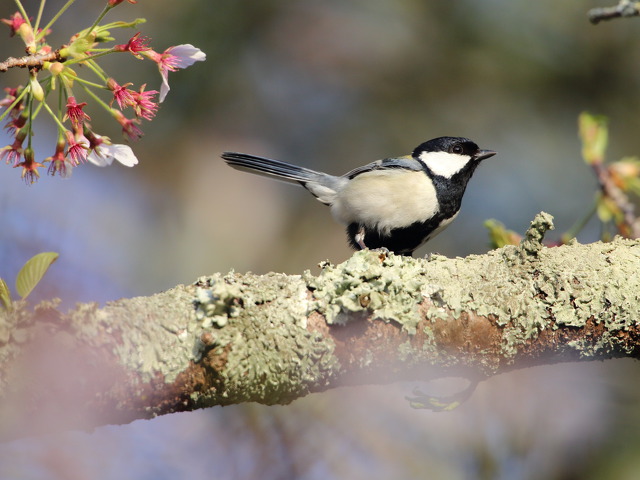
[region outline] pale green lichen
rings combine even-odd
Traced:
[[[423,263],[405,257],[373,251],[365,250],[356,253],[346,261],[339,265],[323,264],[321,273],[316,277],[312,276],[308,270],[303,276],[312,290],[315,301],[313,307],[324,315],[328,324],[344,324],[353,318],[352,314],[358,312],[368,312],[375,318],[395,321],[410,333],[414,333],[419,319],[417,312],[418,305],[422,300],[421,289],[425,281],[423,274]]]
[[[212,326],[222,327],[226,325],[228,318],[232,318],[238,316],[240,309],[238,302],[242,293],[237,285],[229,284],[223,281],[216,280],[212,277],[208,280],[209,288],[197,287],[194,301],[196,318],[203,321],[202,328],[208,328]],[[200,279],[196,284],[203,283]]]
[[[544,328],[584,327],[587,321],[601,322],[608,328],[598,346],[611,349],[616,342],[616,331],[626,328],[638,318],[636,306],[640,303],[640,244],[633,240],[616,239],[611,244],[597,243],[586,246],[574,242],[557,248],[548,248],[541,245],[545,232],[553,228],[552,216],[542,213],[535,218],[520,245],[504,247],[481,256],[449,259],[434,255],[429,260],[400,257],[367,251],[358,252],[345,262],[336,266],[325,264],[319,276],[313,277],[307,272],[305,277],[314,295],[316,309],[325,316],[331,325],[360,320],[354,313],[363,312],[374,318],[398,322],[412,335],[419,320],[418,303],[428,300],[424,315],[433,322],[456,318],[466,312],[489,318],[502,328],[503,354],[508,357],[518,352],[522,344],[536,338]],[[422,351],[443,358],[434,348],[432,333],[427,323],[423,330],[427,337]],[[587,340],[570,344],[576,349],[581,345],[593,349],[593,345]],[[400,349],[400,355],[407,358],[409,343]]]
[[[553,216],[545,212],[540,212],[531,223],[530,227],[526,232],[519,246],[521,251],[525,255],[530,255],[535,256],[542,250],[543,246],[542,241],[547,231],[554,229],[553,220]]]
[[[423,288],[424,293],[430,294],[433,305],[427,312],[427,317],[442,318],[441,308],[452,309],[454,316],[465,310],[484,316],[492,316],[503,329],[503,353],[507,356],[515,354],[522,344],[536,337],[543,328],[557,328],[561,326],[584,327],[587,321],[603,322],[607,330],[598,344],[594,347],[589,340],[570,343],[575,348],[610,348],[616,344],[617,331],[627,328],[638,320],[637,306],[640,302],[640,244],[634,240],[615,239],[612,243],[597,243],[586,246],[576,243],[555,248],[535,248],[532,242],[541,240],[542,236],[530,235],[526,248],[510,246],[490,252],[482,257],[470,256],[464,259],[453,259],[446,262],[446,267],[440,269],[437,263],[429,264],[429,277],[435,276],[440,281],[431,293]],[[532,229],[549,229],[548,216],[540,222],[532,224]]]
[[[160,375],[167,382],[174,381],[178,375],[186,369],[192,356],[193,343],[189,340],[199,326],[192,305],[194,287],[181,285],[164,292],[148,297],[138,297],[110,302],[100,309],[96,303],[81,304],[64,316],[64,321],[69,323],[79,339],[88,346],[102,348],[102,342],[108,344],[125,369],[137,372],[143,381],[147,381]],[[117,343],[104,337],[118,338]]]
[[[318,333],[306,330],[307,318],[311,310],[307,287],[299,276],[287,276],[283,274],[268,274],[263,276],[247,275],[210,276],[206,284],[216,291],[217,305],[229,305],[228,298],[233,297],[241,302],[241,306],[222,328],[207,329],[212,338],[211,353],[226,358],[225,368],[219,372],[225,384],[226,397],[230,403],[239,397],[264,403],[282,403],[318,388],[318,381],[327,381],[340,368],[337,359],[332,354],[335,344]],[[206,403],[208,394],[206,393],[197,401]]]

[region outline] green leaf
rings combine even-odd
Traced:
[[[9,288],[8,287],[5,281],[1,278],[0,279],[0,302],[5,308],[9,309],[12,305]]]
[[[500,248],[506,245],[516,245],[520,242],[521,238],[516,232],[506,229],[502,223],[493,219],[489,219],[484,222],[484,226],[489,230],[490,244],[492,248]]]
[[[23,299],[27,297],[40,281],[52,263],[58,258],[59,254],[54,252],[44,252],[36,255],[27,261],[18,274],[16,280],[16,288],[17,292]]]
[[[585,111],[579,115],[578,125],[579,123],[579,135],[582,141],[582,154],[584,161],[588,164],[598,164],[604,162],[604,157],[608,142],[608,135],[607,118],[603,116],[590,114]]]

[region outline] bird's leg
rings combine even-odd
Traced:
[[[354,239],[357,245],[363,250],[367,249],[367,248],[364,242],[365,235],[365,231],[364,226],[360,226],[357,232],[354,237]]]
[[[363,250],[367,250],[368,248],[364,242],[365,236],[365,230],[364,226],[359,226],[357,233],[354,236],[355,243]],[[385,247],[380,247],[372,250],[378,252],[385,254],[389,254],[390,250]]]

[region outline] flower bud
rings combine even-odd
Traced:
[[[31,75],[30,80],[30,87],[31,93],[35,99],[39,101],[43,101],[44,99],[44,91],[42,87],[38,81],[36,76],[35,75]]]

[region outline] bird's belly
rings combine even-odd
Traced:
[[[428,220],[438,212],[436,190],[428,177],[423,171],[391,170],[376,170],[356,176],[339,193],[331,208],[332,213],[335,219],[344,224],[358,223],[387,233],[392,229],[406,227],[415,223]]]

